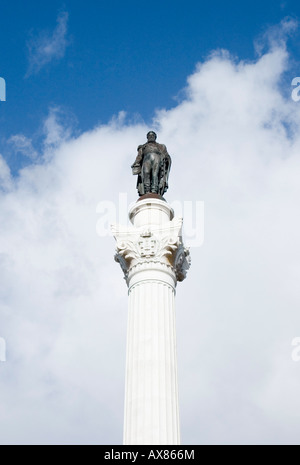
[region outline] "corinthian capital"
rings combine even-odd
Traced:
[[[190,256],[189,249],[184,247],[182,241],[182,218],[174,218],[173,220],[166,222],[161,225],[151,225],[139,227],[125,227],[115,224],[110,227],[116,240],[116,249],[115,260],[120,264],[127,282],[130,272],[139,265],[149,263],[159,263],[173,272],[179,282],[185,279],[187,270],[190,266]]]

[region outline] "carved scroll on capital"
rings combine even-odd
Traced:
[[[112,232],[116,240],[116,250],[115,259],[120,265],[123,271],[126,281],[131,270],[138,264],[154,262],[158,262],[171,268],[175,274],[178,281],[184,280],[191,263],[189,250],[183,246],[182,239],[182,218],[174,218],[174,219],[160,226],[156,226],[136,228],[123,227],[115,224],[111,226]]]
[[[177,252],[174,268],[175,266],[175,269],[176,277],[178,281],[183,281],[186,277],[187,272],[190,267],[191,263],[191,258],[189,248],[183,247],[183,245],[181,245]]]

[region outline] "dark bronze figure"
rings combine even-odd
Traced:
[[[147,133],[147,143],[138,146],[138,154],[134,163],[131,167],[133,175],[138,175],[137,184],[137,189],[140,196],[147,194],[157,194],[161,196],[168,190],[168,179],[171,166],[171,158],[167,151],[166,145],[155,142],[157,137],[155,132],[151,131]]]

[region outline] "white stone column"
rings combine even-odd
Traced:
[[[173,445],[180,444],[175,322],[175,290],[177,282],[183,280],[190,265],[189,250],[183,247],[181,234],[182,218],[175,218],[172,210],[166,202],[158,199],[145,199],[137,202],[128,213],[134,228],[126,228],[114,225],[112,229],[117,242],[117,252],[115,258],[120,264],[124,272],[129,294],[125,397],[124,434],[124,444]]]

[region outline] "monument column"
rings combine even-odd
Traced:
[[[156,142],[156,134],[151,130],[147,135],[148,142],[138,147],[138,155],[135,162],[132,166],[133,174],[138,174],[137,186],[140,198],[129,211],[129,216],[132,226],[112,225],[112,231],[116,241],[116,251],[115,260],[121,265],[128,288],[129,297],[125,394],[124,445],[175,445],[180,443],[175,320],[175,293],[177,282],[183,280],[190,265],[190,251],[184,247],[182,239],[182,218],[174,217],[174,212],[162,196],[167,189],[171,159],[165,146]]]
[[[183,247],[181,234],[182,218],[174,218],[174,214],[167,202],[157,199],[140,200],[130,209],[129,216],[134,228],[124,228],[114,225],[112,229],[117,242],[117,252],[115,258],[120,264],[124,272],[129,296],[125,397],[124,444],[180,444],[175,323],[175,290],[177,282],[183,280],[189,265],[189,251]]]

